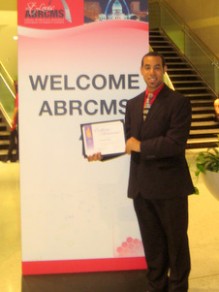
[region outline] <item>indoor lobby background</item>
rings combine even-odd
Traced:
[[[52,292],[61,291],[85,292],[89,291],[100,292],[116,291],[121,292],[144,292],[144,271],[138,271],[74,275],[22,276],[21,267],[21,246],[19,180],[19,162],[11,163],[0,162],[0,224],[1,228],[0,237],[0,292]],[[218,230],[219,222],[219,200],[212,196],[201,177],[197,179],[195,175],[195,158],[200,149],[188,149],[187,157],[195,186],[199,189],[199,195],[194,195],[189,198],[189,232],[192,266],[189,292],[219,292],[219,234]],[[209,56],[211,60],[209,67],[213,67],[215,80],[209,82],[213,92],[218,96],[219,88],[218,62],[219,58],[219,0],[213,0],[173,0],[157,1],[149,0],[149,9],[151,6],[151,14],[150,18],[152,28],[164,15],[156,10],[157,5],[167,5],[173,15],[178,17],[185,28],[203,44],[203,49]],[[20,77],[17,74],[17,5],[16,0],[0,0],[0,62],[10,75],[11,84]],[[172,28],[172,36],[178,38],[182,45],[183,41],[178,33]],[[194,61],[201,64],[200,58]],[[1,91],[0,93],[0,104],[1,102]]]

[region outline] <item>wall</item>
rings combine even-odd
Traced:
[[[219,59],[219,40],[218,36],[219,28],[219,0],[212,0],[208,1],[204,0],[164,0],[164,2],[168,3],[184,21],[194,32],[206,45]]]
[[[0,60],[8,72],[14,80],[17,79],[17,41],[12,38],[17,35],[17,11],[0,11]]]

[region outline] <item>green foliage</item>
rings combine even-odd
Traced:
[[[200,173],[205,173],[206,171],[219,172],[219,149],[217,148],[210,148],[205,151],[199,153],[196,159],[196,171],[195,173],[197,177]],[[219,135],[218,138],[219,140]]]
[[[195,185],[194,187],[194,191],[195,189],[194,194],[195,195],[199,195],[200,194],[199,190]]]

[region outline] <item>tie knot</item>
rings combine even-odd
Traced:
[[[153,97],[153,93],[148,93],[148,98],[150,101]]]

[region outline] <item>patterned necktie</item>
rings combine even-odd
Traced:
[[[143,120],[146,120],[147,115],[151,106],[150,103],[153,97],[153,93],[149,93],[144,104],[143,111]]]

